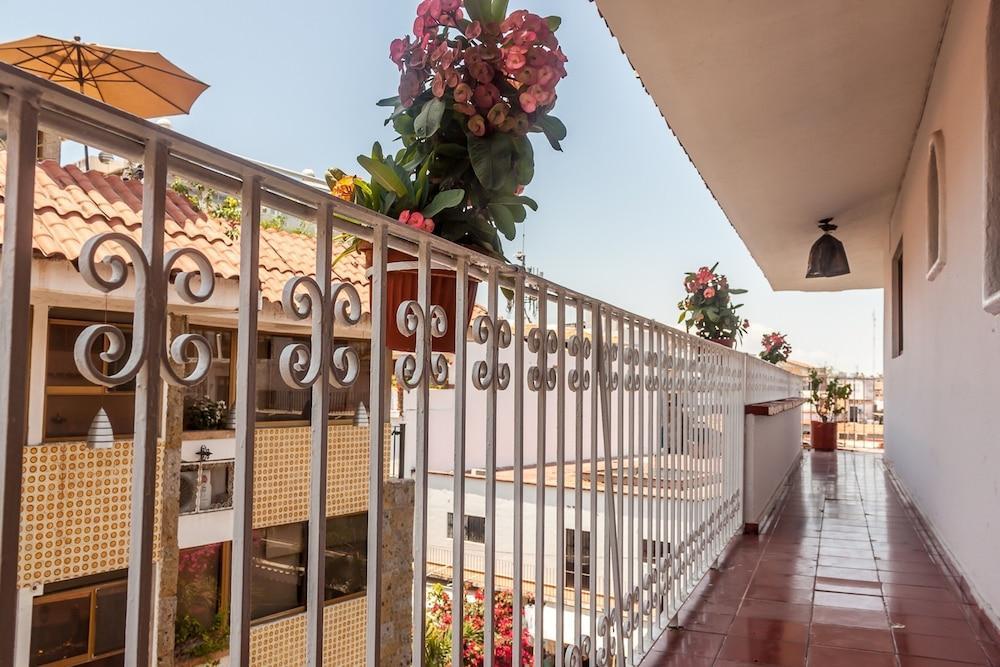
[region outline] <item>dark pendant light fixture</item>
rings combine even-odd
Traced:
[[[810,251],[806,278],[833,277],[849,274],[850,269],[846,253],[842,242],[829,233],[838,228],[832,223],[833,218],[825,218],[819,222],[819,228],[823,231],[823,235],[813,244]]]

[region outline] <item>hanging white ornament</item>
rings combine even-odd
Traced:
[[[90,449],[109,449],[113,447],[114,443],[114,434],[112,426],[107,414],[103,407],[98,410],[89,428],[87,436],[87,444]]]

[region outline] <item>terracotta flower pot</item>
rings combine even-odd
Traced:
[[[810,438],[813,449],[823,451],[834,451],[837,447],[837,422],[811,421]]]
[[[418,300],[418,269],[392,265],[415,262],[416,258],[397,250],[389,249],[388,253],[387,282],[387,308],[388,324],[386,336],[387,348],[397,351],[414,352],[416,343],[416,335],[406,336],[398,330],[395,319],[400,305],[406,300]],[[435,268],[431,272],[431,304],[440,306],[446,311],[448,330],[444,337],[431,339],[433,352],[455,353],[456,299],[456,273],[451,270]],[[466,331],[471,319],[479,281],[470,278],[467,282],[467,310],[457,325]],[[360,248],[364,254],[366,268],[370,269],[374,265],[371,245]]]
[[[730,349],[734,348],[735,344],[735,340],[731,338],[723,338],[712,341]]]

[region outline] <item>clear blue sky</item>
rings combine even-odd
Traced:
[[[744,312],[754,325],[743,349],[757,353],[761,334],[774,329],[788,333],[795,350],[793,357],[850,371],[882,369],[882,290],[830,294],[773,292],[659,114],[591,2],[515,1],[510,6],[564,17],[558,37],[570,59],[556,112],[570,129],[562,154],[536,142],[536,176],[528,191],[541,205],[524,226],[527,261],[553,279],[657,319],[675,323],[683,272],[718,261],[733,285],[747,288]],[[211,86],[186,117],[173,118],[175,129],[232,152],[294,169],[311,168],[321,174],[329,165],[357,171],[355,156],[368,151],[374,139],[388,145],[394,136],[383,128],[384,109],[374,107],[375,100],[395,94],[399,74],[387,58],[389,40],[410,30],[416,0],[278,2],[255,0],[232,3],[174,0],[168,3],[84,3],[62,0],[31,3],[7,0],[0,42],[40,33],[125,47],[157,50]],[[507,246],[509,257],[522,245],[520,240]],[[873,312],[877,320],[873,359]]]

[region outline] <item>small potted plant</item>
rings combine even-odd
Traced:
[[[786,336],[778,332],[773,332],[763,336],[762,341],[763,350],[759,353],[759,357],[768,362],[776,365],[781,362],[787,361],[793,349],[788,342]]]
[[[746,290],[729,287],[727,276],[715,272],[718,263],[710,267],[702,267],[696,272],[687,272],[683,283],[687,296],[677,304],[681,312],[678,323],[684,323],[689,333],[693,327],[699,337],[732,348],[749,328],[749,321],[740,317],[738,310],[743,305],[731,303],[731,296],[745,294]]]
[[[837,417],[845,412],[848,400],[852,392],[852,388],[850,384],[839,382],[835,377],[823,378],[814,368],[809,374],[810,396],[809,401],[815,408],[816,413],[820,420],[811,420],[811,443],[814,450],[831,451],[837,449]]]
[[[553,114],[557,85],[566,75],[565,58],[555,33],[561,23],[558,17],[544,17],[522,10],[507,13],[507,3],[478,0],[423,0],[418,4],[412,34],[391,41],[389,56],[400,72],[399,95],[379,101],[378,105],[393,108],[387,121],[398,134],[403,146],[394,156],[384,155],[377,143],[370,156],[358,156],[359,163],[370,175],[370,183],[334,169],[326,177],[334,193],[410,226],[498,258],[504,258],[500,236],[513,241],[517,225],[527,218],[527,209],[537,210],[536,202],[522,193],[534,175],[534,150],[528,134],[542,133],[554,149],[559,151],[567,129]],[[401,301],[416,298],[416,272],[412,267],[413,257],[390,251],[389,306],[393,313]],[[455,273],[437,269],[432,276],[432,302],[443,307],[454,326]],[[414,340],[390,335],[389,347],[413,350]],[[453,335],[432,341],[436,351],[453,351]],[[471,282],[465,326],[471,316],[475,284]],[[366,249],[356,241],[348,244],[348,251]]]

